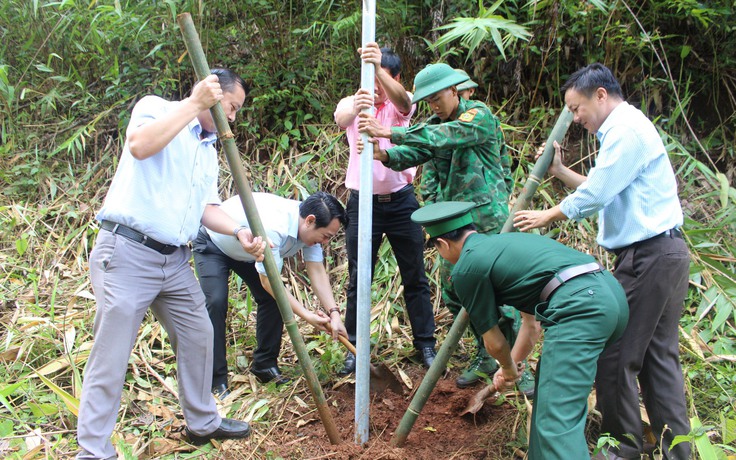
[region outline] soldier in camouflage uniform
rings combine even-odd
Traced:
[[[509,215],[508,201],[511,188],[510,165],[499,120],[483,102],[459,99],[456,85],[467,80],[468,76],[456,72],[447,64],[435,64],[428,66],[417,74],[414,81],[416,90],[412,103],[427,99],[434,114],[427,121],[407,128],[382,126],[369,114],[360,114],[359,130],[375,138],[389,138],[395,147],[384,150],[374,146],[374,157],[392,169],[399,170],[424,163],[421,189],[425,205],[438,201],[460,201],[477,203],[471,214],[478,231],[482,233],[498,233]],[[478,371],[488,374],[495,372],[497,366],[494,360],[486,354],[481,335],[472,329],[478,343],[478,354],[467,371],[458,378],[457,384],[461,387],[470,386],[479,380]],[[443,260],[441,266],[442,296],[448,308],[457,316],[461,306],[451,286],[450,274],[452,266]],[[516,332],[511,318],[504,324],[499,324],[511,344],[515,340]],[[533,392],[533,379],[527,374],[522,380],[521,390],[531,396]]]

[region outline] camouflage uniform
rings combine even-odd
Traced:
[[[510,165],[499,121],[485,104],[477,101],[467,101],[460,99],[458,110],[460,114],[456,120],[443,122],[436,116],[432,116],[425,122],[407,128],[393,127],[391,140],[396,146],[387,150],[389,158],[386,165],[395,171],[425,163],[422,176],[422,196],[426,204],[436,201],[456,201],[475,202],[477,206],[471,212],[479,233],[499,232],[509,214],[508,203],[510,188]]]
[[[427,121],[407,128],[393,127],[391,140],[396,146],[385,151],[389,158],[385,165],[394,170],[401,170],[424,163],[421,184],[420,193],[426,205],[439,201],[454,201],[473,202],[477,205],[471,212],[474,223],[480,233],[498,233],[509,216],[508,201],[512,183],[510,168],[511,163],[498,119],[483,102],[460,99],[458,110],[459,116],[454,120],[444,122],[436,115],[431,116]],[[443,301],[455,316],[459,312],[461,305],[452,289],[450,277],[452,266],[442,258],[440,269]],[[501,321],[499,324],[512,345],[516,334]],[[473,330],[479,345],[483,348],[482,337]],[[519,315],[512,308],[510,312],[514,317]]]

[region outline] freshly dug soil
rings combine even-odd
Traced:
[[[324,391],[344,443],[335,446],[330,443],[316,412],[311,408],[298,412],[291,412],[285,423],[280,423],[260,446],[262,450],[273,452],[273,458],[298,459],[427,459],[510,459],[523,456],[523,452],[513,446],[523,446],[526,432],[526,410],[519,411],[510,403],[524,405],[523,397],[497,405],[487,404],[475,415],[460,416],[472,395],[480,389],[480,385],[467,389],[458,389],[454,382],[456,375],[449,374],[440,380],[415,423],[406,443],[402,448],[391,447],[390,441],[413,396],[413,392],[407,389],[405,394],[399,395],[387,390],[380,394],[371,394],[369,440],[364,446],[357,446],[354,441],[354,383],[349,382]],[[417,389],[425,371],[419,366],[411,366],[404,370]]]

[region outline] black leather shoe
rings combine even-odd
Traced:
[[[432,364],[436,356],[436,350],[432,347],[422,347],[419,352],[424,367],[429,368]]]
[[[348,351],[345,359],[344,364],[342,369],[338,371],[338,375],[342,376],[346,376],[355,372],[356,364],[356,358],[353,353]]]
[[[282,385],[290,382],[291,380],[283,375],[278,368],[276,366],[263,369],[259,369],[251,367],[250,372],[255,375],[257,379],[260,383],[264,383],[273,382],[277,385]]]
[[[230,392],[226,384],[217,384],[212,386],[211,393],[219,399],[221,400],[226,398],[226,397],[230,395]]]
[[[191,443],[197,445],[201,445],[206,443],[212,439],[239,439],[248,437],[251,432],[250,426],[247,422],[231,419],[223,418],[219,427],[213,432],[206,435],[197,435],[191,432],[188,427],[185,428],[185,432]]]

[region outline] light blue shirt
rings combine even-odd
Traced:
[[[595,164],[584,183],[560,203],[560,209],[567,217],[578,221],[598,211],[599,219],[598,244],[609,250],[622,248],[657,235],[683,224],[683,216],[678,196],[676,179],[664,145],[653,123],[641,111],[623,101],[608,116],[596,134],[600,142],[600,148]]]
[[[299,219],[299,208],[300,202],[265,193],[254,193],[253,197],[268,238],[275,245],[271,250],[280,272],[283,266],[283,259],[294,256],[301,250],[304,262],[323,262],[323,257],[322,247],[318,244],[309,247],[302,241],[298,239]],[[245,251],[239,241],[232,235],[225,235],[206,229],[213,243],[225,254],[235,260],[249,262],[255,261],[254,257]],[[245,213],[239,196],[235,195],[222,203],[221,209],[242,226],[249,227]],[[256,266],[258,273],[265,275],[266,271],[262,263],[258,262]]]
[[[200,139],[202,128],[196,117],[160,152],[141,161],[133,157],[126,142],[116,172],[102,208],[96,216],[99,221],[107,220],[128,226],[164,244],[183,245],[196,237],[206,204],[220,204],[217,191],[218,165],[217,153],[214,147],[216,134]],[[129,126],[141,126],[160,118],[174,109],[179,102],[170,102],[156,96],[145,96],[134,106]]]

